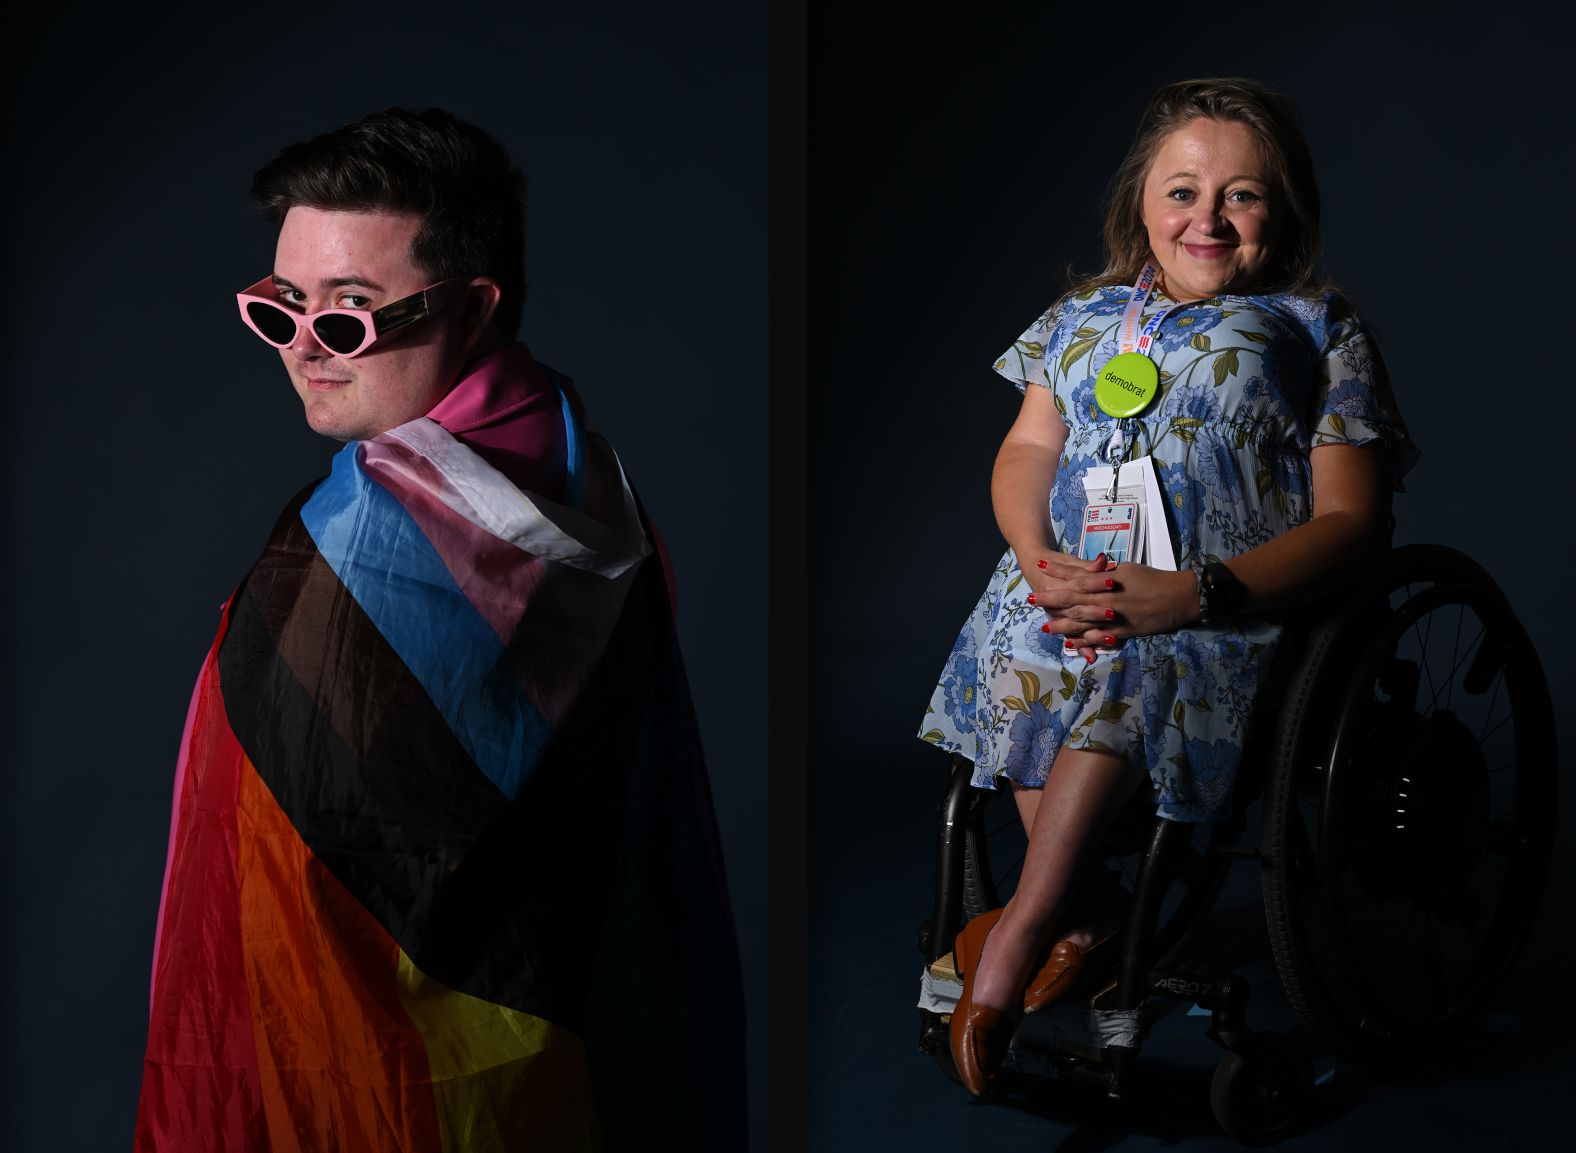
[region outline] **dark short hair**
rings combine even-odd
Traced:
[[[491,328],[512,337],[518,329],[526,293],[524,269],[524,177],[497,142],[480,129],[441,109],[413,110],[388,108],[306,141],[287,146],[253,177],[252,198],[277,223],[296,205],[334,211],[389,211],[419,215],[423,222],[412,243],[412,259],[434,282],[462,275],[487,275],[498,282],[503,292]]]
[[[1280,217],[1276,241],[1253,291],[1313,295],[1329,286],[1323,277],[1319,195],[1311,154],[1289,99],[1254,81],[1237,78],[1205,78],[1164,85],[1151,96],[1130,149],[1111,181],[1104,225],[1106,268],[1074,284],[1074,291],[1100,285],[1133,283],[1152,254],[1142,218],[1143,187],[1147,174],[1165,138],[1194,119],[1204,118],[1243,124],[1253,133],[1270,180],[1272,201]]]

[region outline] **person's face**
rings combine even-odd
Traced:
[[[341,440],[367,439],[426,414],[457,381],[477,332],[463,291],[438,314],[412,323],[353,359],[339,358],[320,344],[307,326],[299,328],[294,343],[280,352],[313,431]],[[374,310],[429,287],[433,279],[414,264],[410,246],[421,224],[420,216],[378,211],[345,213],[298,206],[288,210],[277,239],[274,279],[281,303],[306,313],[333,307]]]
[[[1197,117],[1164,138],[1145,179],[1141,211],[1152,253],[1162,270],[1165,292],[1176,300],[1192,300],[1251,290],[1269,260],[1279,220],[1270,198],[1271,185],[1252,131],[1242,123]]]

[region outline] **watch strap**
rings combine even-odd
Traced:
[[[1216,625],[1228,620],[1239,611],[1245,595],[1245,589],[1225,564],[1216,562],[1195,566],[1194,571],[1198,590],[1200,609],[1199,622],[1206,625]]]

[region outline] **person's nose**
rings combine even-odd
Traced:
[[[1199,201],[1191,223],[1194,230],[1200,235],[1214,237],[1222,234],[1229,230],[1230,226],[1225,216],[1222,204],[1212,201]]]
[[[299,360],[307,362],[327,358],[330,354],[319,341],[309,324],[298,324],[296,335],[290,346],[290,352]]]

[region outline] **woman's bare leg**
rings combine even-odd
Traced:
[[[1017,807],[1026,836],[1032,831],[1035,815],[1043,792],[1043,788],[1032,788],[1011,782],[1012,795]]]
[[[1026,836],[1032,831],[1035,817],[1043,792],[1042,788],[1019,785],[1015,782],[1009,782]],[[1071,927],[1057,932],[1057,939],[1067,939],[1086,949],[1097,936],[1110,926],[1093,924]]]
[[[999,1009],[1013,1008],[1021,997],[1034,960],[1048,945],[1082,861],[1143,777],[1143,773],[1115,755],[1080,749],[1063,749],[1057,756],[1034,813],[1026,857],[1017,888],[992,932],[973,978],[973,1003]]]

